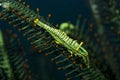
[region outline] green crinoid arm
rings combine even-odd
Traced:
[[[45,24],[39,20],[37,19],[35,19],[34,22],[35,23],[39,26],[46,30],[50,35],[51,33],[51,35],[55,40],[56,42],[57,40],[57,43],[62,45],[67,48],[69,52],[73,55],[77,56],[82,57],[87,67],[91,67],[89,65],[88,52],[82,47],[81,46],[83,42],[82,41],[79,45],[77,41],[72,39],[69,37],[68,37],[66,33],[62,31],[51,27]]]
[[[14,77],[12,72],[13,72],[10,65],[8,57],[7,52],[4,47],[5,43],[4,45],[3,36],[1,30],[0,31],[0,57],[2,60],[3,61],[0,60],[0,68],[2,68],[6,69],[6,73],[8,78],[11,80],[14,78],[12,77]]]

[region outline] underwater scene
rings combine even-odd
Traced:
[[[120,80],[120,0],[63,0],[65,1],[57,0],[0,0],[0,80]]]

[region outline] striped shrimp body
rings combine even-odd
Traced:
[[[51,36],[55,39],[57,43],[62,45],[68,49],[68,50],[71,54],[72,55],[78,56],[83,58],[84,61],[87,67],[90,67],[89,64],[88,52],[82,47],[80,46],[84,43],[82,41],[79,45],[77,41],[72,39],[69,37],[68,37],[66,33],[62,31],[51,27],[42,22],[38,19],[36,19],[35,18],[34,23],[43,28],[50,34],[51,34]]]

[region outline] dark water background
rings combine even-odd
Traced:
[[[39,9],[40,7],[40,15],[43,16],[47,17],[47,16],[49,13],[53,15],[52,16],[51,19],[53,24],[61,23],[66,21],[70,21],[69,20],[73,23],[75,23],[78,16],[79,15],[81,14],[82,15],[85,17],[89,18],[91,17],[90,12],[89,6],[87,1],[85,0],[63,0],[65,1],[57,0],[36,0],[32,1],[30,0],[26,0],[27,3],[30,4],[32,9],[34,9],[38,7]]]

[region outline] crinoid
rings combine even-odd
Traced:
[[[17,34],[11,34],[11,30],[7,30],[7,32],[1,31],[0,29],[0,72],[1,70],[0,75],[0,80],[31,80],[31,78],[28,67],[27,68],[28,64],[27,66],[24,56],[25,53],[19,40],[17,37]]]
[[[102,73],[107,73],[103,71],[108,69],[103,69],[104,66],[101,67],[100,61],[101,62],[103,62],[103,60],[99,59],[98,56],[99,56],[101,52],[100,50],[98,45],[94,45],[99,48],[95,49],[90,47],[93,47],[93,43],[91,42],[90,41],[91,38],[86,36],[89,34],[89,30],[92,30],[90,29],[86,30],[88,31],[84,31],[84,25],[83,23],[83,27],[80,27],[81,31],[74,35],[75,32],[73,31],[74,33],[68,36],[64,31],[57,29],[52,25],[48,22],[43,19],[38,13],[28,8],[30,7],[24,3],[26,2],[21,3],[20,4],[21,0],[16,1],[14,0],[0,0],[1,4],[0,5],[2,9],[1,10],[0,15],[0,19],[7,21],[8,21],[9,24],[13,25],[14,28],[18,29],[18,30],[28,41],[39,53],[45,53],[46,56],[50,55],[52,57],[51,60],[52,62],[53,60],[56,64],[60,64],[58,65],[59,67],[57,68],[61,70],[61,69],[66,71],[67,73],[64,75],[68,76],[67,80],[74,79],[93,80],[107,80],[107,77],[109,80],[109,77]],[[87,51],[82,45],[84,41],[89,43],[86,45]],[[93,52],[97,53],[97,49],[98,49],[98,53],[99,54],[95,55],[91,53]],[[75,31],[79,31],[79,29],[78,27],[74,27],[76,28]],[[93,59],[97,57],[98,58],[96,62],[95,60],[97,59]],[[90,26],[91,29],[92,25],[92,23]],[[92,62],[92,58],[93,60],[95,62]],[[78,36],[79,35],[78,39],[76,36]],[[86,21],[85,19],[84,24]],[[90,52],[91,54],[89,57]],[[39,11],[39,9],[36,10]],[[88,52],[89,50],[89,54]],[[89,58],[90,56],[90,60]]]
[[[91,0],[90,3],[91,8],[93,13],[94,19],[95,19],[97,28],[95,29],[99,32],[98,33],[96,36],[100,39],[98,41],[102,48],[102,52],[104,53],[104,57],[107,64],[108,65],[110,66],[110,70],[111,68],[113,72],[116,76],[116,80],[117,79],[119,80],[120,78],[120,72],[119,74],[120,69],[119,66],[120,68],[119,63],[119,51],[120,53],[119,44],[120,43],[119,32],[120,28],[119,30],[120,23],[119,25],[120,19],[120,5],[119,7],[120,2],[119,0],[113,1],[115,0],[96,0],[98,1]],[[114,62],[114,66],[113,64]],[[100,29],[101,28],[103,29]]]

